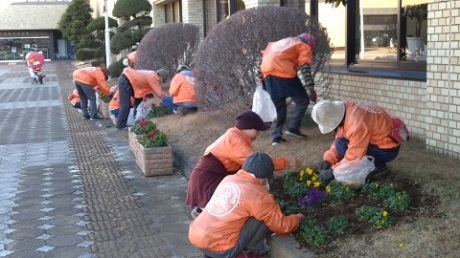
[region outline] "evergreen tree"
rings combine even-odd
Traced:
[[[93,20],[86,28],[89,34],[83,36],[77,46],[76,55],[77,60],[88,60],[93,59],[92,64],[96,66],[105,63],[105,21],[104,17],[100,17]],[[117,21],[109,17],[109,28],[117,27],[118,25]],[[110,38],[115,34],[110,31]]]
[[[152,19],[149,15],[152,9],[152,6],[148,0],[118,0],[115,5],[112,14],[115,17],[120,18],[122,25],[118,28],[117,32],[111,40],[111,51],[115,54],[119,54],[123,50],[128,49],[138,42],[140,42],[144,35],[149,31]]]
[[[61,17],[59,23],[58,22],[59,30],[62,32],[63,36],[75,44],[78,44],[83,37],[81,36],[89,34],[86,27],[93,19],[91,15],[92,9],[89,4],[89,0],[73,0],[69,5],[64,13]]]

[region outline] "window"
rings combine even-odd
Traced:
[[[182,22],[181,3],[181,1],[174,1],[165,5],[164,4],[165,12],[165,19],[166,23]]]

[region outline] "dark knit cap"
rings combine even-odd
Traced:
[[[236,120],[236,128],[241,129],[239,130],[251,129],[255,129],[258,131],[264,131],[270,128],[270,126],[263,122],[263,121],[258,114],[250,110],[249,110],[241,112],[237,115]]]
[[[242,169],[249,173],[253,174],[256,178],[264,179],[265,178],[271,178],[273,175],[274,169],[274,165],[272,159],[266,154],[262,152],[254,152],[246,159],[242,167]]]

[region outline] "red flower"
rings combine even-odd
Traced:
[[[141,119],[139,122],[139,126],[144,127],[148,125],[148,121],[145,119]]]
[[[149,139],[154,139],[159,132],[159,130],[157,129],[155,130],[154,130],[145,136]]]

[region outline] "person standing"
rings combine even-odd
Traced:
[[[73,79],[80,98],[81,109],[83,114],[83,119],[101,119],[97,114],[96,90],[102,91],[105,95],[110,96],[110,89],[107,85],[106,81],[108,80],[110,74],[108,69],[104,67],[85,67],[77,70],[73,72]],[[88,101],[89,103],[89,114],[88,111]]]
[[[394,126],[392,117],[383,108],[369,103],[350,101],[338,101],[322,100],[313,107],[311,115],[312,119],[317,123],[321,133],[325,134],[330,132],[335,131],[335,139],[330,148],[324,153],[322,162],[320,165],[320,177],[326,184],[334,179],[333,170],[343,163],[351,161],[360,160],[366,155],[373,156],[376,169],[368,174],[367,181],[377,177],[381,177],[388,172],[386,164],[394,159],[398,156],[401,142],[399,142],[391,136]]]
[[[190,111],[197,110],[195,90],[195,75],[187,66],[183,65],[179,65],[176,70],[176,74],[172,79],[170,85],[169,92],[170,96],[166,96],[161,99],[161,104],[167,107],[171,110],[176,114],[182,115],[186,115]]]
[[[284,140],[282,137],[282,130],[287,118],[287,107],[286,100],[289,96],[295,104],[294,116],[284,134],[300,138],[306,138],[306,135],[302,134],[300,130],[301,122],[309,105],[310,99],[305,88],[306,86],[311,93],[312,101],[316,101],[314,89],[314,80],[311,74],[311,65],[316,42],[314,37],[307,33],[303,33],[297,36],[285,38],[275,42],[270,42],[266,48],[262,52],[261,72],[263,76],[265,89],[270,95],[276,108],[277,114],[277,118],[272,127],[272,145],[277,145]],[[305,87],[302,83],[297,74],[299,69],[304,79]]]
[[[127,128],[127,121],[131,104],[130,98],[134,97],[134,110],[140,104],[144,97],[152,93],[160,99],[166,95],[160,85],[168,79],[168,72],[162,68],[157,71],[143,70],[136,70],[130,67],[126,67],[123,71],[118,80],[120,106],[116,128],[120,130]]]
[[[239,113],[236,118],[236,126],[228,129],[227,132],[207,147],[199,162],[193,170],[190,176],[190,180],[186,200],[186,204],[193,208],[190,216],[196,217],[206,205],[213,194],[216,188],[223,178],[229,175],[234,174],[240,169],[245,161],[254,151],[252,144],[257,138],[260,132],[267,130],[271,127],[263,122],[259,115],[250,110],[246,110]],[[290,159],[280,156],[272,160],[276,171],[280,171],[290,166],[296,168],[300,166],[300,162],[296,159]]]
[[[255,152],[248,156],[242,167],[236,174],[228,176],[222,180],[203,212],[189,225],[189,240],[193,245],[201,250],[206,257],[236,257],[242,253],[250,257],[257,257],[267,254],[270,248],[266,243],[266,236],[271,232],[280,236],[287,235],[297,230],[303,217],[302,213],[285,216],[265,185],[266,180],[272,177],[274,169],[273,161],[267,154],[260,152]]]

